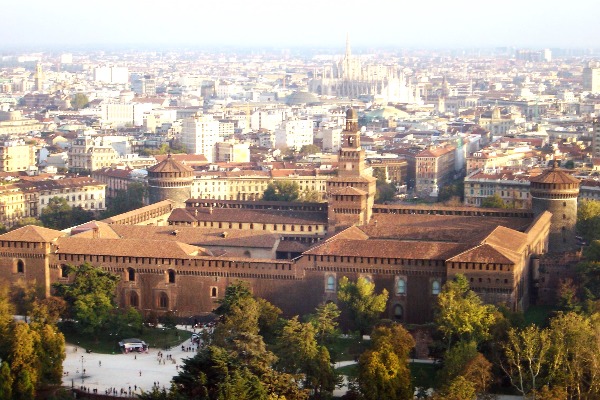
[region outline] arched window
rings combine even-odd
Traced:
[[[171,269],[169,269],[168,272],[168,283],[175,283],[175,271]]]
[[[129,296],[129,305],[132,307],[139,307],[139,298],[137,293],[132,291]]]
[[[332,275],[331,275],[327,277],[327,286],[326,284],[327,291],[335,291],[335,277]]]
[[[135,281],[135,270],[133,268],[129,268],[127,269],[128,277],[128,281]]]
[[[406,282],[404,278],[399,278],[396,283],[396,294],[398,295],[402,295],[406,294]]]
[[[159,296],[159,308],[168,308],[169,304],[169,300],[167,294],[163,292],[161,292]]]
[[[247,251],[244,251],[243,256],[244,254],[244,257],[250,258],[251,256],[251,252],[249,250],[245,250]]]
[[[24,261],[19,259],[17,262],[17,273],[24,273],[25,271],[25,265]]]
[[[433,295],[437,295],[440,293],[441,287],[439,280],[434,280],[432,283],[432,293]]]
[[[403,313],[403,308],[400,304],[396,304],[393,309],[394,317],[397,320],[402,320],[404,312]]]
[[[216,287],[211,287],[211,292],[210,294],[212,298],[216,298],[218,295],[218,288]]]

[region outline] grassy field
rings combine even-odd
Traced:
[[[70,329],[64,329],[63,331],[67,343],[77,345],[83,349],[98,353],[108,354],[120,352],[118,342],[129,337],[121,337],[107,332],[94,337],[87,334],[80,334]],[[191,336],[191,332],[180,330],[165,330],[157,328],[145,328],[141,334],[132,336],[144,340],[152,348],[156,348],[175,347]]]
[[[348,337],[338,337],[328,348],[330,351],[331,357],[334,362],[345,361],[354,361],[368,346],[368,342],[364,341],[357,336],[352,336]]]
[[[410,363],[409,366],[413,378],[413,382],[415,387],[423,387],[427,388],[436,387],[436,381],[435,379],[438,368],[438,366],[431,364],[414,363]]]
[[[552,316],[553,312],[556,311],[556,308],[552,306],[533,305],[528,308],[524,315],[525,321],[528,324],[534,324],[540,327],[544,327],[548,325],[548,321],[550,316]]]

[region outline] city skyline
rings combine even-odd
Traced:
[[[593,20],[600,11],[600,3],[592,0],[576,0],[568,9],[556,1],[540,1],[520,2],[509,0],[485,8],[467,0],[448,2],[439,1],[404,3],[381,0],[368,2],[348,1],[320,2],[309,0],[295,6],[272,0],[245,2],[233,0],[226,3],[181,1],[174,4],[135,0],[124,2],[108,0],[93,8],[87,3],[65,0],[50,2],[31,0],[27,2],[13,2],[3,5],[4,15],[9,17],[0,28],[3,48],[63,48],[139,46],[149,48],[180,47],[307,47],[342,48],[347,32],[355,48],[380,48],[387,47],[410,48],[453,48],[510,46],[536,48],[551,47],[574,48],[600,48],[600,28]]]

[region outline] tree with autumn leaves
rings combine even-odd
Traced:
[[[0,399],[30,400],[35,398],[38,389],[48,386],[61,384],[62,375],[62,366],[65,356],[65,338],[56,326],[57,320],[49,310],[44,301],[36,298],[32,302],[28,316],[29,323],[13,319],[14,305],[10,302],[11,295],[7,287],[0,287]]]

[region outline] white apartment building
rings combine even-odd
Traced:
[[[97,181],[89,177],[77,177],[75,178],[68,178],[35,182],[36,189],[39,190],[38,205],[39,215],[43,209],[48,205],[51,198],[57,197],[64,198],[71,207],[81,207],[85,210],[97,212],[106,209],[105,190],[106,184]]]
[[[340,150],[342,127],[337,127],[335,128],[326,128],[322,129],[323,151],[335,153]]]
[[[209,162],[213,162],[215,157],[215,144],[221,140],[219,136],[219,122],[211,116],[203,115],[195,115],[195,116],[185,119],[183,123],[182,134],[182,142],[186,147],[188,154],[203,154]]]
[[[583,89],[590,92],[595,93],[600,93],[600,69],[598,65],[594,63],[583,69]]]
[[[313,144],[314,135],[313,132],[313,123],[312,119],[292,119],[287,121],[279,128],[275,132],[275,147],[280,148],[292,148],[298,151],[304,146]]]

